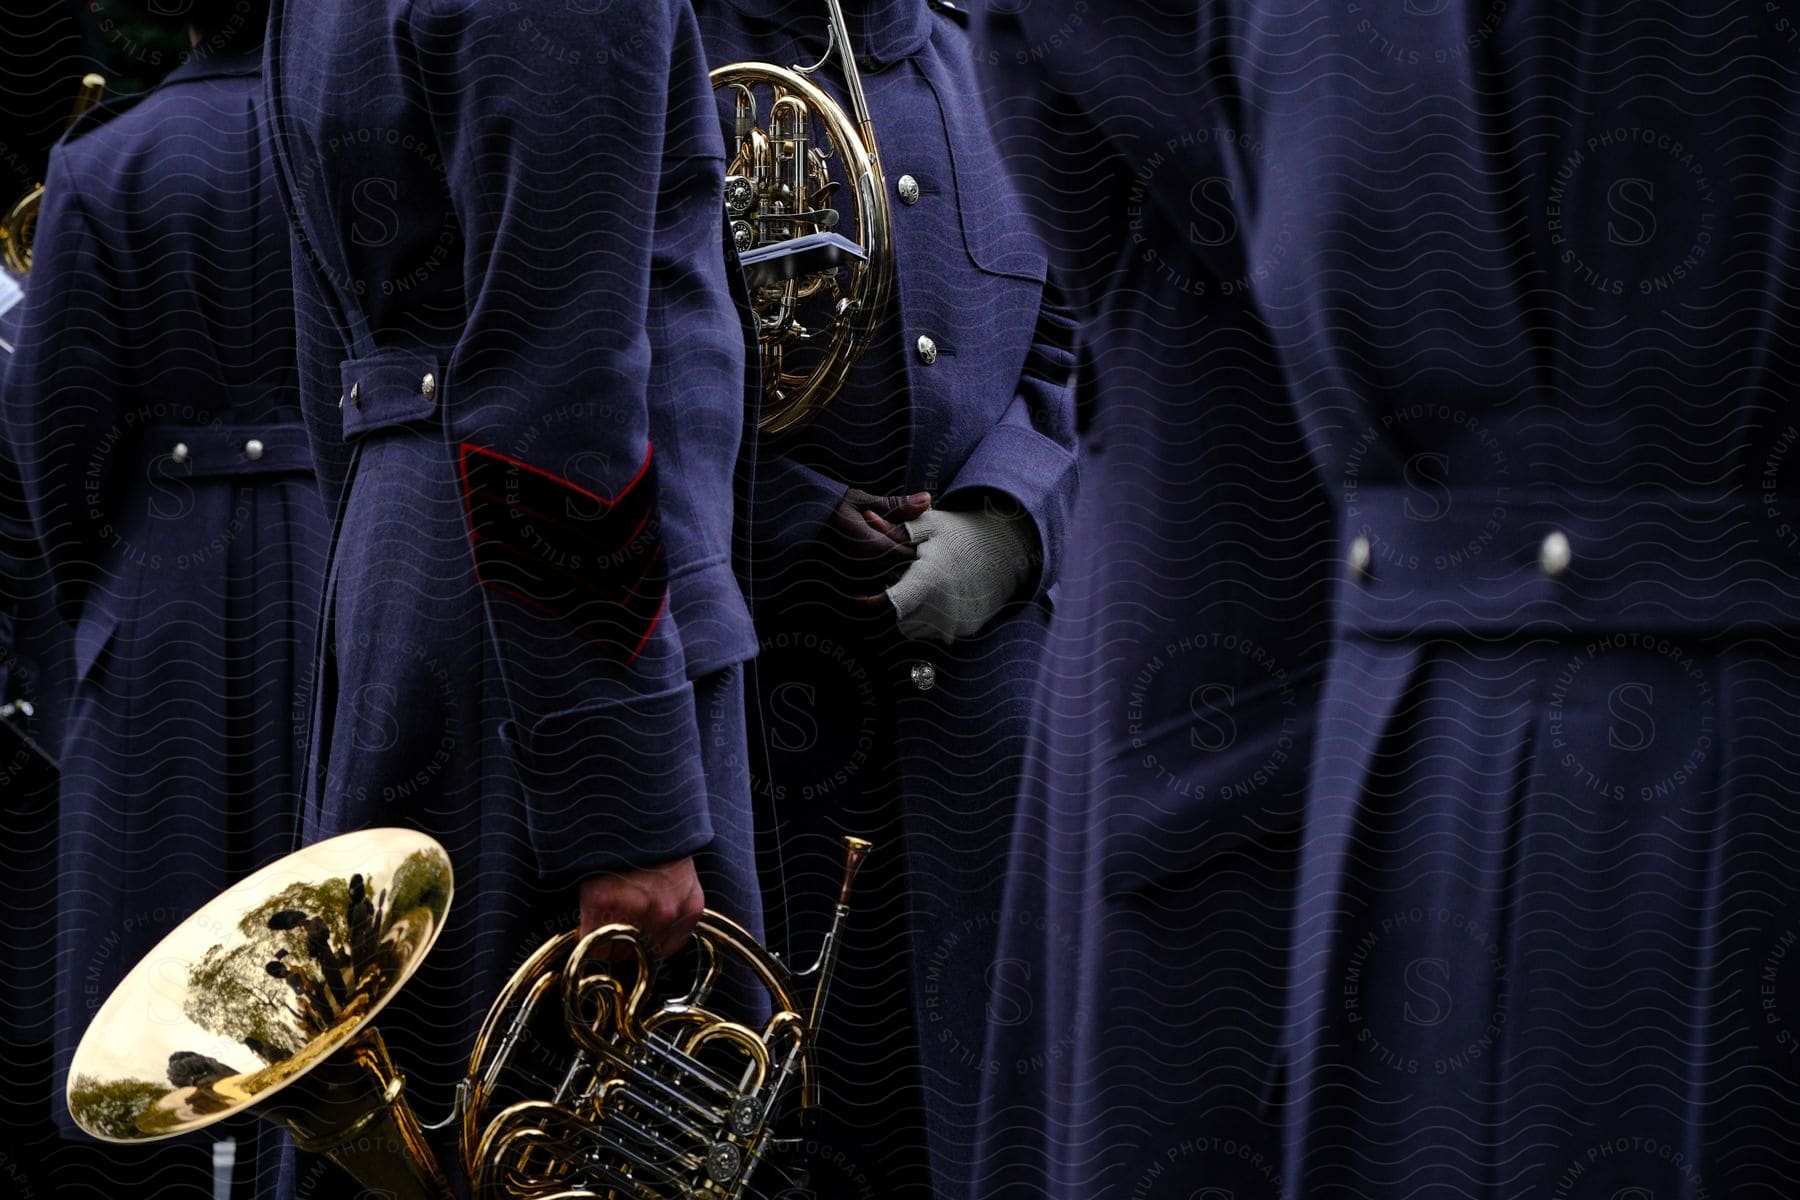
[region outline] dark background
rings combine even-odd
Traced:
[[[6,0],[0,7],[0,205],[7,206],[42,178],[49,151],[63,131],[83,74],[96,70],[108,78],[108,95],[135,93],[150,87],[179,62],[189,43],[184,33],[186,0]]]

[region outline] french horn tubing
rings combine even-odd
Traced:
[[[174,930],[129,973],[103,1005],[76,1049],[67,1086],[68,1109],[81,1128],[104,1141],[132,1143],[172,1138],[249,1110],[289,1130],[300,1148],[329,1156],[368,1189],[402,1200],[444,1200],[457,1195],[427,1133],[454,1134],[471,1195],[498,1200],[739,1200],[773,1194],[757,1187],[764,1177],[784,1185],[772,1158],[790,1159],[799,1139],[781,1134],[812,1105],[813,1050],[854,878],[871,844],[846,837],[844,873],[835,911],[816,964],[795,974],[730,918],[708,910],[691,940],[692,975],[671,986],[642,932],[624,923],[550,937],[520,966],[488,1011],[447,1121],[428,1129],[418,1118],[373,1020],[419,968],[444,927],[454,888],[449,856],[433,838],[405,829],[373,829],[336,837],[288,855],[229,888]],[[552,1037],[566,1044],[553,1088],[513,1062],[527,1045],[540,1059]],[[811,975],[810,997],[797,988]]]
[[[827,0],[830,43],[818,64],[787,68],[764,62],[739,62],[711,71],[714,89],[729,92],[734,108],[724,199],[733,245],[742,263],[756,325],[763,394],[757,424],[772,435],[795,429],[816,416],[840,390],[850,370],[867,347],[884,312],[893,284],[893,248],[890,209],[876,141],[844,16],[838,0]],[[836,50],[851,115],[812,80]],[[832,177],[834,160],[854,207],[854,227],[846,226],[834,202],[840,181]],[[761,124],[762,101],[768,100],[767,123]]]
[[[31,188],[11,206],[0,220],[0,259],[14,274],[25,276],[30,272],[37,220],[45,195],[44,185],[40,183]],[[97,73],[88,73],[83,79],[69,119],[70,126],[89,109],[98,104],[104,95],[105,78]]]

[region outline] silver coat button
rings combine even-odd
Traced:
[[[428,400],[434,397],[437,386],[434,374],[426,373],[422,379],[420,387],[422,396]]]
[[[931,690],[935,685],[937,674],[936,666],[929,662],[918,662],[912,665],[910,673],[911,680],[916,689],[922,692]]]
[[[917,340],[916,347],[919,358],[925,365],[930,365],[936,361],[938,356],[938,349],[934,340],[928,336],[921,335]]]
[[[903,174],[897,181],[897,190],[899,197],[905,205],[914,205],[920,197],[920,188],[915,178],[909,174]]]
[[[349,400],[352,406],[359,405],[360,399],[360,388],[358,383],[353,383],[349,393]]]
[[[1371,563],[1371,544],[1366,536],[1358,536],[1350,543],[1347,558],[1350,569],[1357,576],[1364,577],[1368,575]]]
[[[1572,563],[1572,547],[1567,537],[1562,531],[1551,531],[1544,539],[1541,546],[1539,562],[1542,570],[1547,577],[1554,578],[1563,574]]]
[[[263,457],[265,449],[264,443],[258,439],[249,439],[244,446],[244,455],[252,461],[259,460]]]
[[[176,463],[184,463],[189,460],[190,450],[187,444],[178,442],[174,446],[171,451],[171,456]]]

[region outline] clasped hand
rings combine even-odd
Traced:
[[[904,637],[949,643],[975,634],[1015,597],[1030,577],[1036,555],[1036,530],[1025,515],[990,503],[976,510],[933,510],[929,493],[884,498],[851,487],[832,514],[829,535],[838,548],[837,559],[845,577],[839,583],[863,609],[880,608],[892,612]]]

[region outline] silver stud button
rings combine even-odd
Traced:
[[[910,673],[911,681],[917,690],[922,692],[931,690],[935,685],[937,674],[936,666],[929,662],[917,662],[912,665]]]
[[[909,174],[903,174],[898,178],[896,186],[899,197],[905,205],[915,205],[920,197],[920,190],[917,180]]]
[[[174,445],[171,451],[171,456],[176,463],[183,463],[187,462],[190,456],[190,449],[186,443],[179,442]]]
[[[1567,571],[1572,561],[1572,549],[1568,537],[1561,531],[1551,531],[1544,539],[1541,546],[1539,561],[1541,569],[1547,577],[1555,578]]]
[[[422,396],[429,401],[434,397],[437,386],[434,374],[427,373],[422,377],[420,388]]]
[[[244,455],[252,461],[260,460],[263,456],[265,451],[264,443],[258,439],[249,439],[244,446]]]
[[[916,347],[919,358],[925,365],[932,365],[938,358],[938,349],[934,340],[928,336],[921,335],[917,340]]]
[[[1367,577],[1371,563],[1371,544],[1366,536],[1358,536],[1350,544],[1347,557],[1349,567],[1354,574],[1360,577]]]

